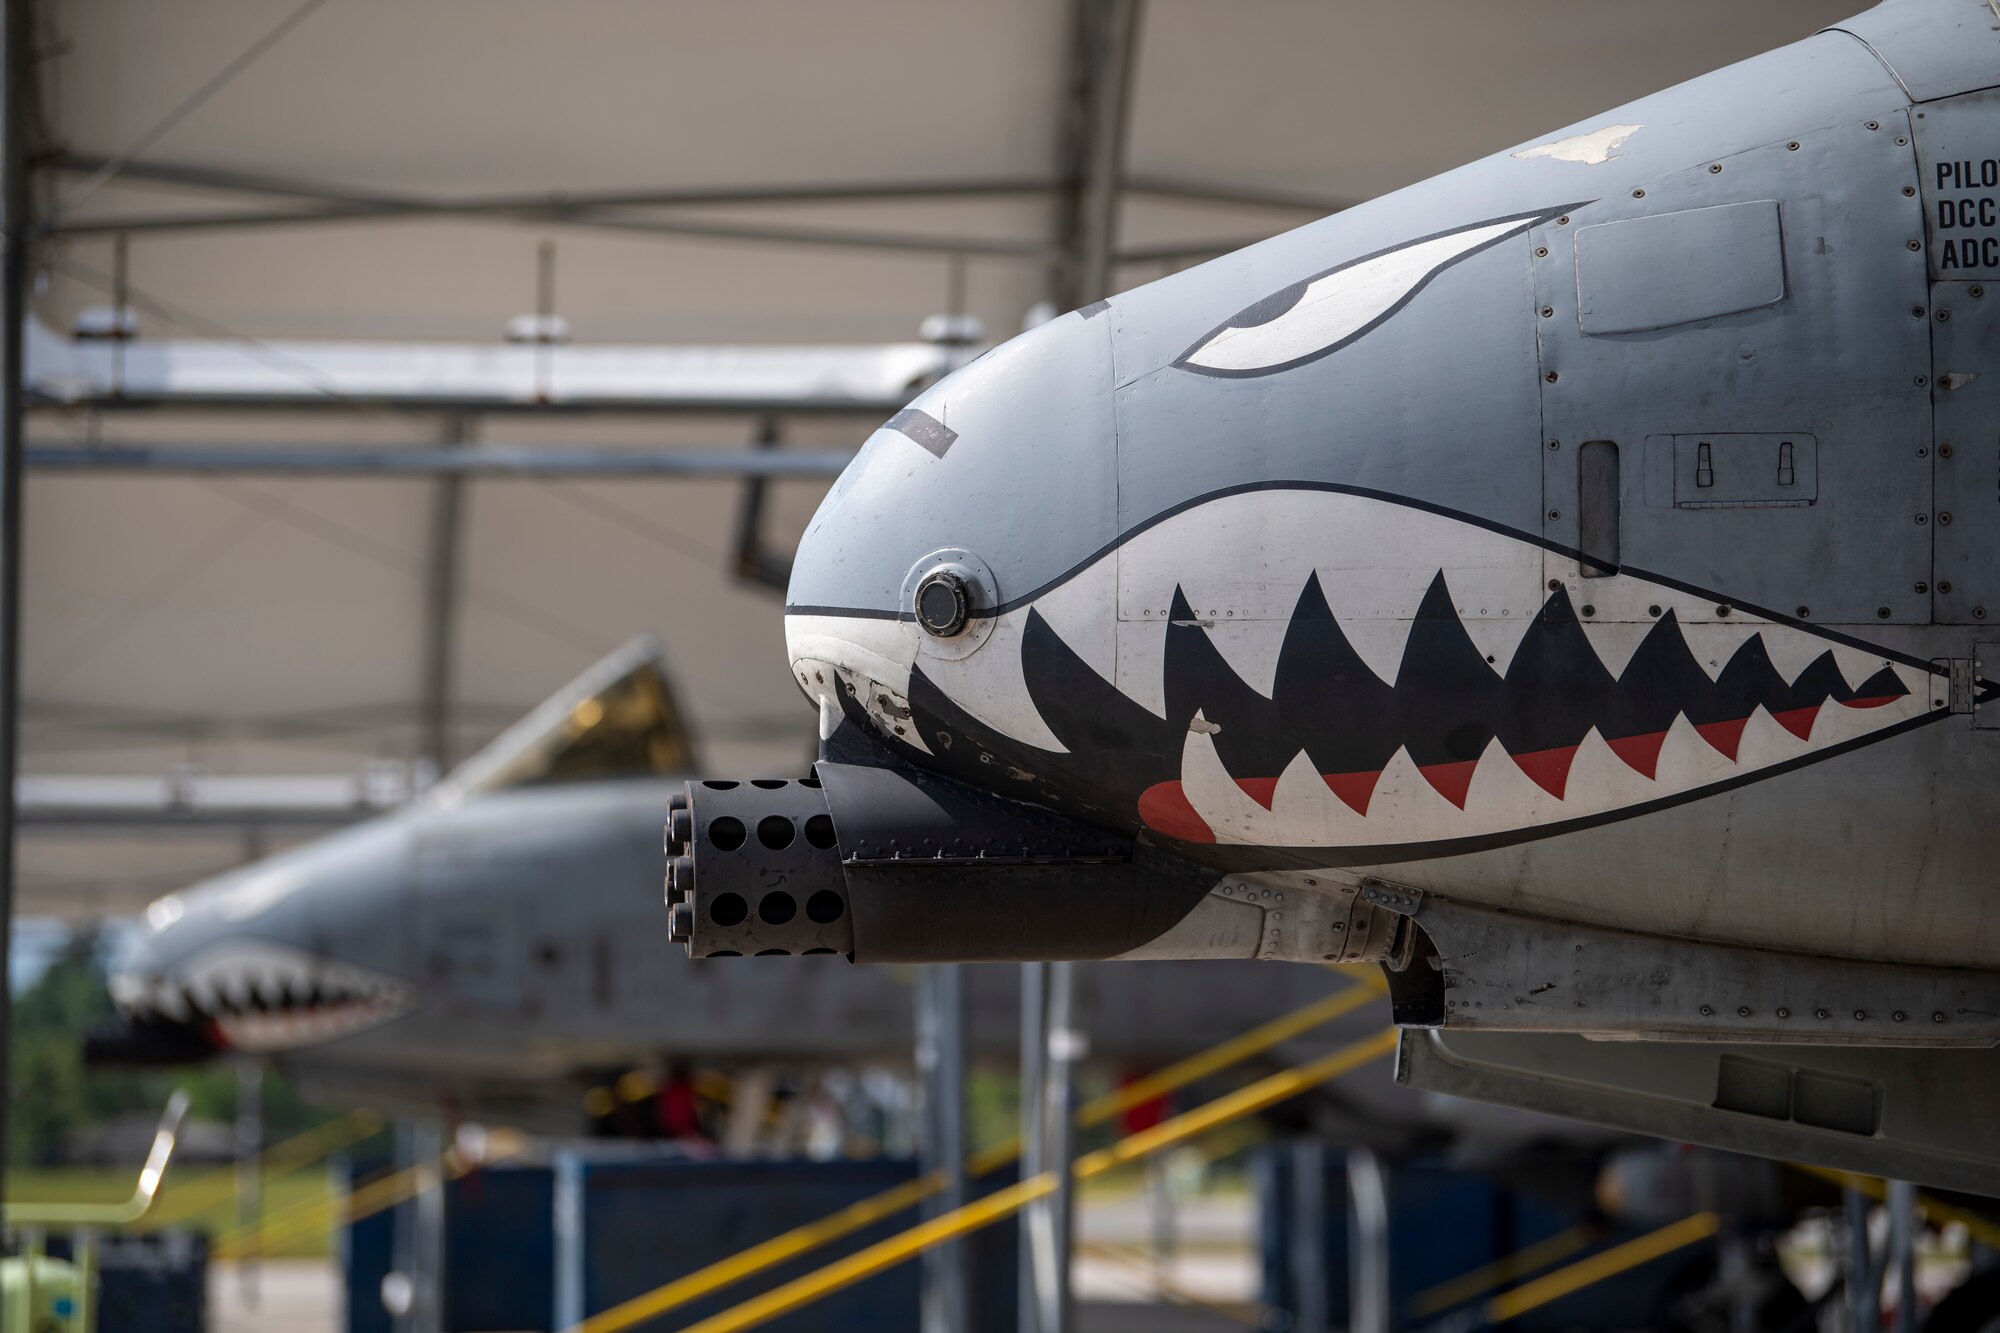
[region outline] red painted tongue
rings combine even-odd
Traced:
[[[1811,734],[1820,706],[1816,704],[1808,707],[1778,711],[1771,714],[1774,720],[1801,741],[1810,740]]]
[[[1578,746],[1566,746],[1511,756],[1521,771],[1543,789],[1559,800],[1564,798],[1567,779],[1578,749]]]
[[[1377,783],[1380,777],[1380,770],[1373,771],[1332,774],[1322,774],[1322,779],[1340,800],[1360,815],[1365,817]]]
[[[1699,735],[1720,753],[1732,761],[1736,760],[1741,737],[1748,722],[1746,718],[1695,725],[1695,729]]]
[[[1656,777],[1658,759],[1668,732],[1662,731],[1621,738],[1606,738],[1606,743],[1618,757],[1630,767],[1650,780]]]
[[[1180,781],[1175,780],[1155,784],[1140,795],[1137,808],[1142,822],[1156,831],[1185,842],[1211,844],[1216,841],[1213,831],[1196,811],[1187,797]]]
[[[1272,809],[1275,796],[1275,789],[1279,779],[1275,778],[1234,778],[1236,785],[1247,795],[1268,811]]]
[[[1418,770],[1435,790],[1460,809],[1464,808],[1469,786],[1479,761],[1473,760],[1423,766]]]

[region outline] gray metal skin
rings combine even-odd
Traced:
[[[1940,201],[1991,213],[1992,188],[1955,189],[1940,161],[1966,158],[1975,178],[1999,131],[2000,52],[1984,0],[1897,0],[1857,20],[1036,328],[932,388],[869,440],[804,534],[788,598],[794,673],[822,710],[824,734],[862,728],[906,763],[977,781],[981,771],[921,732],[943,701],[977,721],[992,790],[1114,824],[1217,868],[1273,876],[1325,869],[1350,892],[1371,875],[1407,890],[1540,920],[1807,955],[1986,971],[2000,959],[2000,907],[1989,890],[2000,834],[1991,812],[2000,759],[1986,643],[2000,643],[2000,541],[1993,532],[2000,348],[1993,270],[1941,265],[1995,230],[1940,227]],[[1612,670],[1666,608],[1711,676],[1755,624],[1792,688],[1813,652],[1835,652],[1850,693],[1869,669],[1887,670],[1895,720],[1783,751],[1771,700],[1742,720],[1777,743],[1615,807],[1564,817],[1560,803],[1476,829],[1420,789],[1390,836],[1341,843],[1173,838],[1107,781],[1086,729],[1059,730],[1032,675],[1021,687],[1020,617],[1037,609],[1097,674],[1160,714],[1160,638],[1196,625],[1262,696],[1276,647],[1230,646],[1230,619],[1283,626],[1311,573],[1344,626],[1371,619],[1406,637],[1425,617],[1409,592],[1460,557],[1424,544],[1445,529],[1534,551],[1532,584],[1505,570],[1487,608],[1451,588],[1473,643],[1504,654],[1563,597]],[[1198,364],[1217,332],[1286,320],[1287,289],[1429,238],[1515,218],[1516,228],[1402,282],[1380,317],[1328,347],[1297,344],[1278,368],[1205,370]],[[1408,538],[1328,555],[1276,545],[1303,520],[1255,508],[1204,530],[1198,520],[1227,503],[1323,496],[1406,514]],[[1619,577],[1594,581],[1579,554],[1577,446],[1596,439],[1621,446]],[[1723,461],[1783,443],[1784,491],[1694,491],[1688,474],[1714,431]],[[972,593],[971,629],[937,640],[914,625],[912,588],[932,566],[959,571]],[[1255,710],[1220,720],[1213,709],[1187,724],[1221,747]],[[1824,697],[1817,726],[1864,717]],[[1507,755],[1487,749],[1479,777],[1507,771]],[[1369,658],[1397,689],[1394,652]],[[1604,225],[1667,218],[1650,232]]]
[[[2000,822],[2000,627],[2000,25],[1986,0],[1893,0],[1843,25],[1038,327],[931,388],[871,438],[804,534],[788,598],[793,674],[821,711],[826,790],[856,908],[900,874],[924,887],[907,910],[923,912],[950,875],[847,845],[857,817],[877,844],[894,832],[836,790],[842,765],[894,768],[925,801],[944,778],[1134,839],[1134,859],[1168,854],[1215,877],[1178,924],[1144,941],[1073,921],[1111,874],[1078,861],[1073,910],[1030,895],[1063,957],[1091,937],[1122,958],[1380,958],[1406,1032],[1398,1079],[1407,1085],[1685,1139],[1945,1184],[2000,1189],[2000,1158],[1965,1108],[1996,1096],[1990,1046],[2000,1039]],[[949,939],[933,910],[913,933],[943,957],[980,956],[981,939]],[[1652,1043],[1660,1061],[1611,1061],[1572,1034]],[[948,829],[905,856],[964,859]],[[880,953],[857,917],[855,956]],[[989,888],[1004,871],[963,862]]]
[[[233,1048],[275,1060],[323,1097],[421,1116],[442,1113],[566,1132],[583,1126],[583,1090],[673,1058],[724,1070],[772,1063],[804,1068],[909,1061],[914,1031],[910,972],[852,967],[839,958],[805,959],[780,974],[681,960],[658,927],[660,823],[673,782],[638,779],[509,789],[443,808],[422,802],[178,893],[112,983],[127,1021],[123,1053],[197,1058]],[[1189,988],[1183,969],[1164,964],[1088,966],[1079,977],[1079,1012],[1095,1059],[1123,1068],[1153,1069],[1339,989],[1342,978],[1303,969],[1280,976],[1244,965]],[[967,968],[968,1040],[978,1057],[1011,1051],[1018,1037],[1016,969]],[[1383,1066],[1353,1088],[1360,1137],[1397,1139],[1441,1122],[1408,1118]],[[1280,1047],[1272,1059],[1303,1059],[1366,1033],[1382,1020],[1377,1004]],[[1459,1122],[1509,1134],[1508,1122],[1490,1117]]]

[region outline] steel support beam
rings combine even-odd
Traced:
[[[420,688],[421,758],[430,764],[432,781],[444,775],[455,761],[451,710],[455,664],[461,518],[464,499],[464,472],[440,471],[433,495],[427,558],[423,626],[424,650]],[[464,418],[449,417],[442,448],[452,452],[463,452],[468,438]]]
[[[1123,170],[1141,12],[1141,0],[1094,0],[1094,77],[1092,82],[1082,237],[1081,300],[1098,300],[1111,294]]]
[[[1072,0],[1066,76],[1055,154],[1057,185],[1052,219],[1053,239],[1058,253],[1048,272],[1048,298],[1058,311],[1072,310],[1094,298],[1080,296],[1085,222],[1085,194],[1094,81],[1094,22],[1099,0]]]
[[[240,1058],[236,1066],[236,1116],[234,1125],[235,1179],[237,1202],[236,1226],[250,1241],[246,1255],[238,1261],[236,1278],[242,1303],[249,1310],[258,1309],[260,1293],[258,1250],[264,1207],[262,1186],[263,1172],[260,1156],[264,1146],[265,1131],[262,1065],[255,1058]]]
[[[611,191],[521,193],[442,199],[369,191],[234,168],[147,160],[121,166],[121,176],[153,183],[299,200],[310,207],[285,210],[284,220],[343,222],[424,216],[462,218],[558,210],[578,216],[604,210],[675,207],[735,207],[935,198],[1006,197],[1049,190],[1051,182],[1029,177],[957,178],[848,182],[812,182],[708,188],[645,188]],[[110,160],[101,155],[67,152],[43,156],[35,166],[71,173],[93,174]],[[217,225],[230,224],[236,214],[213,214]],[[95,223],[58,223],[55,230]]]
[[[741,223],[647,216],[618,215],[546,205],[490,215],[538,226],[579,226],[638,235],[882,251],[915,255],[968,254],[990,258],[1038,261],[1047,258],[1047,247],[1039,242],[993,237],[886,232],[834,228]],[[43,234],[69,238],[117,235],[136,235],[332,224],[362,220],[377,221],[456,216],[451,209],[417,209],[390,213],[358,209],[325,210],[239,210],[234,212],[139,215],[61,223],[46,228]]]
[[[1067,962],[1021,964],[1022,1008],[1022,1179],[1048,1172],[1057,1175],[1055,1191],[1025,1204],[1020,1215],[1019,1333],[1068,1333],[1074,1322],[1071,1283],[1074,1213],[1073,1068],[1081,1053],[1082,1039],[1074,1020],[1074,964]]]
[[[1051,274],[1051,299],[1059,309],[1072,309],[1110,294],[1130,104],[1141,15],[1141,0],[1077,0],[1073,10],[1068,84],[1057,152],[1058,177],[1062,184],[1057,199],[1054,243],[1057,255]]]
[[[272,831],[314,832],[338,828],[386,813],[386,809],[367,806],[291,807],[201,806],[45,806],[22,809],[14,819],[20,835],[90,832],[112,832],[136,834],[217,836]]]
[[[457,446],[423,447],[102,445],[85,447],[37,446],[26,451],[26,465],[39,471],[241,475],[549,478],[832,479],[855,455],[843,450],[641,450],[572,449],[549,446]]]
[[[1392,1325],[1392,1310],[1390,1232],[1386,1177],[1379,1160],[1369,1148],[1352,1148],[1346,1155],[1347,1190],[1351,1231],[1349,1243],[1349,1307],[1346,1324],[1349,1333],[1388,1333]]]
[[[362,222],[481,218],[541,225],[580,226],[651,235],[924,253],[965,254],[1032,260],[1046,259],[1048,247],[1040,241],[760,224],[633,213],[641,208],[802,204],[878,199],[1007,196],[1041,188],[1041,183],[1019,180],[817,184],[740,189],[636,191],[571,195],[509,195],[456,201],[352,191],[285,178],[268,178],[230,169],[133,163],[121,166],[120,175],[162,183],[307,200],[303,205],[50,220],[39,234],[68,237],[335,225]],[[61,170],[97,169],[105,159],[67,153],[44,161]]]
[[[27,177],[27,133],[33,105],[31,42],[33,27],[30,0],[6,0],[0,14],[0,70],[4,70],[4,93],[0,93],[0,394],[0,794],[12,795],[17,765],[19,682],[19,611],[22,507],[23,397],[23,332],[27,320],[29,230],[32,224]],[[15,808],[13,799],[0,799],[0,1076],[11,1068],[11,988],[10,967],[15,871]],[[4,1165],[8,1157],[8,1112],[13,1097],[0,1097],[0,1197],[4,1197]]]
[[[1069,309],[1109,295],[1127,119],[1140,17],[1140,0],[1077,0],[1073,8],[1067,96],[1056,154],[1061,188],[1055,219],[1056,262],[1050,270],[1050,297],[1059,309]],[[1023,1180],[1041,1172],[1056,1172],[1057,1190],[1027,1205],[1022,1214],[1019,1333],[1067,1333],[1072,1324],[1071,1267],[1074,1204],[1071,1121],[1071,1069],[1082,1039],[1074,1028],[1072,963],[1023,963],[1021,1032]]]
[[[806,183],[700,189],[638,189],[573,193],[514,194],[451,200],[416,198],[227,167],[148,160],[121,165],[119,176],[150,183],[298,201],[285,209],[176,214],[176,229],[400,220],[413,217],[472,218],[533,214],[528,221],[547,221],[553,213],[580,224],[608,210],[687,207],[755,207],[886,200],[1004,198],[1061,192],[1064,180],[1021,177]],[[1146,174],[1124,181],[1125,192],[1167,199],[1325,215],[1351,206],[1356,201],[1264,187],[1228,184]],[[111,160],[103,155],[63,152],[40,157],[36,168],[89,176]],[[54,234],[72,234],[145,228],[109,219],[77,219],[50,225]]]
[[[1185,201],[1270,209],[1276,211],[1297,211],[1321,216],[1344,210],[1361,201],[1250,186],[1229,185],[1156,175],[1127,175],[1122,182],[1123,192]]]
[[[394,1333],[439,1333],[443,1326],[444,1250],[444,1187],[440,1178],[395,1205],[392,1217],[392,1277],[400,1274],[404,1280],[390,1309]],[[447,1142],[440,1127],[430,1124],[410,1123],[398,1126],[396,1137],[399,1168],[436,1176],[442,1173],[441,1159]]]
[[[909,393],[889,397],[829,396],[817,399],[735,396],[655,398],[567,397],[552,403],[526,397],[450,396],[409,393],[324,393],[302,388],[297,394],[184,392],[150,395],[134,393],[129,387],[121,394],[38,395],[29,389],[24,405],[29,409],[69,414],[84,407],[104,414],[173,411],[200,412],[326,412],[348,415],[365,409],[480,416],[491,415],[761,416],[766,415],[852,417],[881,421],[908,404]]]
[[[965,1024],[962,966],[949,964],[921,967],[916,990],[918,1011],[916,1063],[920,1078],[919,1170],[947,1174],[946,1189],[925,1201],[925,1216],[934,1217],[955,1211],[967,1201],[965,1118]],[[963,1241],[953,1241],[927,1249],[922,1258],[920,1326],[924,1333],[964,1333],[970,1326],[969,1246]]]
[[[1048,964],[1039,961],[1020,964],[1020,991],[1021,999],[1019,1112],[1021,1145],[1020,1176],[1025,1181],[1047,1169],[1044,1118],[1049,1050],[1048,995]],[[1019,1213],[1017,1256],[1017,1333],[1043,1333],[1041,1292],[1043,1265],[1038,1259],[1040,1222],[1046,1198],[1028,1203]]]
[[[1916,1333],[1917,1295],[1915,1288],[1915,1239],[1922,1222],[1918,1214],[1918,1196],[1915,1184],[1907,1181],[1888,1181],[1886,1206],[1889,1220],[1888,1254],[1885,1258],[1885,1267],[1892,1265],[1897,1277],[1897,1305],[1894,1326],[1895,1333]]]

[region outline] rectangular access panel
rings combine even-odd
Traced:
[[[1651,438],[1648,449],[1671,451],[1672,506],[1681,509],[1804,507],[1815,502],[1818,487],[1817,442],[1811,434],[1802,432],[1757,434],[1710,432]]]
[[[1640,216],[1580,228],[1575,235],[1579,326],[1585,334],[1617,334],[1669,327],[1775,304],[1785,297],[1785,268],[1778,201],[1765,199]]]

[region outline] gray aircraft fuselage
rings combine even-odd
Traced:
[[[786,610],[793,673],[828,721],[866,732],[896,760],[1238,870],[1376,872],[1417,889],[1528,914],[1669,936],[1885,961],[1984,969],[2000,958],[2000,905],[1989,890],[2000,834],[1991,812],[2000,758],[1984,644],[2000,642],[2000,286],[1999,187],[2000,91],[2000,57],[1984,0],[1901,4],[1047,323],[937,384],[870,438],[803,536]],[[923,629],[912,597],[931,576],[955,581],[967,611],[946,633]]]
[[[692,783],[671,821],[669,930],[696,956],[844,951],[858,962],[1025,957],[1378,959],[1389,967],[1398,1022],[1430,1030],[1703,1043],[1651,1131],[1740,1142],[1744,1125],[1783,1124],[1813,1160],[1861,1162],[1856,1144],[1937,1139],[1931,1111],[1994,1084],[1987,1048],[2000,1040],[2000,820],[2000,90],[2000,20],[1986,0],[1894,0],[1843,24],[1232,254],[1050,320],[927,389],[871,437],[803,534],[787,599],[788,661],[822,718],[815,783],[757,794],[732,783]],[[1551,1058],[1531,1080],[1544,1104],[1594,1059]],[[1878,1047],[1921,1047],[1921,1068],[1863,1058]],[[2000,1189],[2000,1156],[1972,1144],[1965,1155]],[[1856,1048],[1839,1070],[1800,1051]],[[801,912],[788,880],[808,883],[820,910]]]

